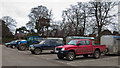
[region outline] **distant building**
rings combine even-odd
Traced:
[[[115,31],[113,31],[113,35],[120,36],[119,32]]]
[[[14,37],[16,39],[23,39],[25,35],[24,33],[16,33]]]
[[[107,30],[105,30],[101,32],[101,36],[104,35],[112,35],[111,31]]]

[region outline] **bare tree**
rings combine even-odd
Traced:
[[[34,31],[35,27],[35,23],[30,21],[26,24],[27,31],[28,29],[30,33],[31,32],[32,33]]]
[[[0,19],[4,21],[6,26],[10,29],[10,30],[14,35],[15,31],[17,22],[9,16],[5,16]]]
[[[93,16],[92,20],[93,20],[97,27],[97,30],[98,40],[100,43],[100,37],[103,27],[112,23],[114,23],[113,20],[115,18],[112,18],[116,16],[117,15],[113,14],[110,13],[111,9],[113,9],[117,4],[117,2],[106,2],[102,1],[104,2],[90,2],[90,4],[91,8],[90,6],[91,16]]]
[[[40,6],[33,8],[32,9],[29,15],[30,21],[35,24],[35,28],[37,29],[38,33],[39,34],[44,35],[44,31],[49,29],[47,28],[50,26],[50,22],[52,18],[52,14],[51,10],[48,10],[47,7],[40,5],[42,6]]]
[[[71,5],[71,8],[67,8],[69,9],[63,11],[63,16],[62,14],[63,20],[66,24],[66,28],[68,31],[67,30],[68,34],[69,35],[83,35],[81,36],[85,35],[86,27],[86,23],[88,22],[87,19],[89,15],[88,8],[89,10],[88,5],[88,3],[78,2],[78,4],[76,5]]]

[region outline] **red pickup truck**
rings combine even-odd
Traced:
[[[62,46],[58,46],[55,48],[55,52],[56,52],[59,59],[63,59],[65,56],[67,59],[67,60],[71,61],[75,59],[77,55],[78,56],[79,55],[83,55],[84,57],[88,57],[88,55],[93,55],[93,57],[97,59],[98,58],[101,56],[101,53],[105,53],[106,49],[106,46],[104,45],[94,45],[94,42],[89,39],[74,39],[76,40],[72,40],[66,45]]]

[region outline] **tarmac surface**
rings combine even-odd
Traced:
[[[2,66],[116,66],[118,67],[119,65],[118,60],[118,56],[114,55],[104,56],[102,55],[99,59],[95,59],[91,57],[85,58],[82,56],[78,56],[75,60],[71,61],[68,61],[65,59],[62,60],[58,59],[56,54],[52,54],[48,51],[43,51],[43,53],[39,55],[35,55],[31,54],[31,52],[27,50],[28,51],[19,51],[16,49],[6,48],[8,47],[2,46]]]

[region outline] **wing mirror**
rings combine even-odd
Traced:
[[[79,43],[76,45],[79,46],[83,44]]]

